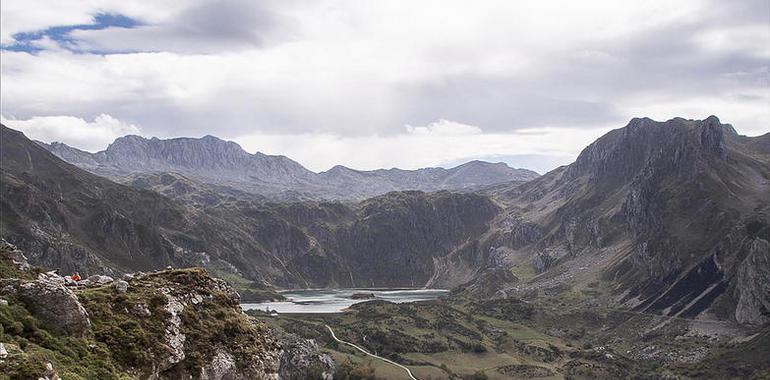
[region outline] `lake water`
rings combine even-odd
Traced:
[[[279,292],[288,300],[278,302],[246,303],[240,304],[244,310],[264,310],[268,309],[277,311],[279,313],[335,313],[340,312],[354,304],[374,300],[383,300],[398,303],[432,300],[448,295],[449,291],[441,289],[311,289],[307,290],[292,290]],[[350,299],[354,293],[373,293],[376,298],[364,299]]]

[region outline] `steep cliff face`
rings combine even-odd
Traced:
[[[658,122],[648,119],[634,119],[625,127],[608,133],[586,148],[574,163],[517,187],[496,191],[496,196],[508,205],[508,210],[523,226],[506,232],[503,220],[495,225],[499,231],[484,242],[491,250],[503,252],[501,261],[515,267],[526,265],[543,274],[531,282],[545,287],[559,284],[578,285],[593,278],[592,273],[616,284],[620,303],[636,310],[688,317],[708,313],[745,322],[765,320],[767,296],[754,297],[755,292],[770,294],[764,269],[747,270],[751,265],[762,261],[764,256],[748,254],[765,244],[766,219],[770,206],[770,162],[767,158],[767,135],[754,138],[737,135],[732,127],[712,116],[702,121],[680,119]],[[745,300],[738,309],[730,294],[746,294]],[[752,278],[755,285],[749,286],[745,278]]]
[[[770,323],[770,298],[767,294],[770,289],[770,245],[767,240],[756,238],[745,242],[745,257],[739,265],[737,269],[735,285],[732,292],[737,300],[735,310],[735,318],[738,322],[743,324],[764,325]]]
[[[259,153],[253,155],[246,152],[236,143],[222,140],[212,136],[206,136],[202,138],[148,139],[137,136],[125,136],[115,140],[106,150],[96,153],[93,157],[97,162],[130,172],[180,172],[206,178],[225,180],[238,180],[244,178],[269,183],[273,182],[282,184],[305,180],[314,174],[299,164],[283,156],[270,156]]]
[[[478,239],[488,228],[488,224],[500,210],[489,199],[473,194],[461,194],[439,193],[426,197],[417,192],[393,193],[363,202],[358,219],[345,229],[338,230],[334,249],[351,258],[357,273],[358,286],[370,286],[379,282],[393,287],[403,283],[405,278],[410,286],[423,286],[435,273],[434,260],[447,255],[461,245]],[[399,263],[402,269],[399,273],[380,271],[375,268],[394,267]]]
[[[275,281],[282,286],[424,286],[436,270],[434,259],[446,256],[460,246],[476,240],[486,231],[499,209],[489,198],[474,194],[458,194],[443,192],[428,194],[420,192],[393,192],[358,204],[326,203],[311,202],[218,209],[238,224],[241,229],[254,236],[262,236],[263,247],[282,259],[287,277]]]
[[[0,258],[4,267],[18,268],[13,276],[0,278],[0,296],[8,303],[0,306],[0,339],[11,356],[0,361],[0,369],[12,378],[39,378],[162,379],[194,378],[201,379],[299,379],[314,378],[331,379],[335,366],[329,357],[320,353],[316,344],[289,334],[272,330],[241,312],[237,293],[221,280],[214,279],[201,269],[172,270],[131,275],[122,280],[86,285],[65,284],[65,279],[54,273],[41,273],[38,279],[30,279],[30,268],[20,268],[9,260],[16,251],[15,247],[2,242]]]

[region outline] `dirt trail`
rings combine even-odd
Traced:
[[[332,338],[336,341],[350,346],[358,350],[367,355],[381,360],[398,367],[406,371],[410,379],[414,380],[418,380],[412,373],[410,369],[402,365],[385,358],[370,353],[364,349],[359,346],[349,342],[338,339],[332,329],[329,325],[325,325],[330,332]]]

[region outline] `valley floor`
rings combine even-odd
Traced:
[[[326,326],[333,328],[338,338],[358,345],[370,352],[407,366],[417,379],[499,379],[522,378],[538,379],[697,378],[767,378],[770,374],[770,329],[750,330],[724,322],[691,320],[639,313],[597,306],[587,307],[576,302],[565,303],[556,300],[528,302],[513,298],[484,301],[475,301],[456,296],[444,300],[399,304],[375,301],[353,305],[350,312],[335,314],[283,314],[276,318],[250,312],[269,324],[317,341],[336,362],[340,379],[409,379],[407,373],[398,367],[363,354],[357,350],[332,339]]]

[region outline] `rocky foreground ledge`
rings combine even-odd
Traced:
[[[272,329],[244,314],[240,309],[238,294],[224,281],[210,277],[205,270],[197,268],[161,271],[127,276],[119,280],[88,281],[87,286],[71,286],[66,279],[52,272],[44,272],[29,265],[22,252],[4,241],[0,242],[0,372],[12,379],[176,379],[184,378],[205,379],[332,379],[335,364],[327,355],[321,354],[315,342]]]

